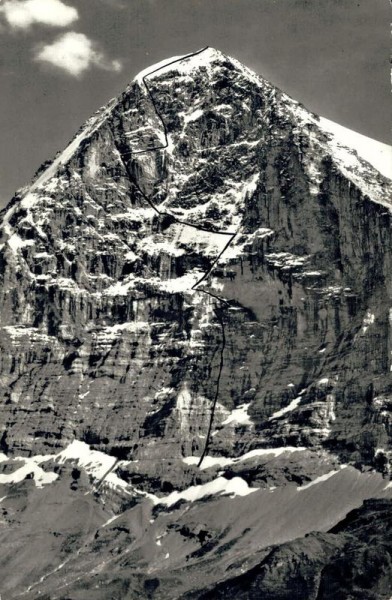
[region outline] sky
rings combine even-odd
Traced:
[[[380,141],[391,143],[392,109],[390,75],[390,6],[388,0],[0,0],[0,206],[4,206],[18,188],[28,184],[39,165],[64,147],[87,118],[111,98],[120,94],[132,78],[141,70],[168,57],[189,53],[208,45],[235,57],[318,114]]]

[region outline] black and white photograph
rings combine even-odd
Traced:
[[[392,600],[392,185],[391,8],[389,0],[0,0],[0,600]]]

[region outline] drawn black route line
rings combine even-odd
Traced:
[[[133,156],[148,153],[153,151],[166,149],[169,145],[168,133],[166,125],[160,113],[151,90],[147,83],[147,78],[159,71],[167,67],[192,57],[198,55],[207,50],[210,46],[206,46],[200,50],[183,56],[161,66],[145,74],[142,78],[143,83],[145,87],[156,114],[162,124],[165,138],[164,144],[160,146],[154,146],[146,150],[136,151],[122,152],[123,156],[128,154]],[[218,233],[222,235],[234,235],[236,233],[219,231],[214,231],[208,228],[179,219],[177,216],[169,212],[159,210],[157,206],[146,196],[136,181],[133,181],[138,190],[143,196],[149,204],[158,214],[172,217],[176,223],[193,227],[196,229],[210,233]]]
[[[104,474],[99,480],[95,486],[95,492],[99,492],[98,491],[102,485],[108,475],[115,470],[115,469],[118,465],[121,459],[117,458],[113,464]]]
[[[216,385],[215,395],[212,404],[208,428],[206,436],[205,444],[197,466],[200,467],[208,451],[214,419],[216,406],[218,400],[220,389],[220,381],[223,369],[224,363],[224,352],[226,344],[225,328],[224,327],[223,319],[219,313],[218,310],[214,309],[214,312],[220,324],[222,333],[222,338],[220,356],[220,361],[219,368]]]
[[[197,282],[193,285],[191,289],[197,289],[195,288],[206,279],[208,278],[208,277],[211,273],[214,267],[220,259],[223,254],[227,249],[229,247],[233,240],[236,235],[236,232],[235,234],[231,234],[231,237],[222,250],[218,256],[212,263],[210,267]],[[204,290],[200,290],[200,291],[204,291],[205,293],[209,293]]]
[[[154,109],[157,116],[161,122],[163,127],[165,138],[165,142],[163,146],[153,147],[149,149],[141,151],[132,152],[132,154],[141,154],[153,151],[154,150],[164,149],[168,147],[168,134],[165,122],[160,114],[156,104],[155,100],[151,91],[147,83],[146,78],[161,70],[170,66],[173,64],[200,54],[209,48],[209,45],[200,50],[183,56],[175,59],[170,62],[160,66],[153,70],[145,74],[142,78],[144,84]]]
[[[205,273],[202,276],[190,289],[195,290],[202,282],[206,280],[211,273],[213,269],[232,242],[238,232],[216,231],[189,222],[183,221],[173,214],[165,211],[160,211],[148,196],[144,192],[134,177],[127,168],[128,173],[133,184],[152,209],[159,215],[169,217],[175,223],[191,227],[197,230],[205,231],[212,234],[217,234],[230,236],[229,240]],[[148,150],[123,152],[119,150],[121,156],[129,155],[133,156],[155,151],[165,149],[169,146],[168,134],[165,122],[159,111],[153,95],[147,83],[147,78],[160,70],[179,62],[200,54],[209,48],[209,45],[200,50],[181,57],[163,65],[141,77],[156,114],[163,126],[165,141],[163,145],[150,148]],[[220,389],[220,381],[224,364],[224,352],[226,343],[226,339],[223,319],[216,309],[213,309],[221,328],[222,338],[220,360],[216,389],[212,404],[211,411],[206,439],[203,450],[198,465],[200,467],[209,447],[216,406],[218,400]],[[199,291],[217,300],[226,306],[230,306],[230,302],[204,289],[200,289]],[[106,474],[99,483],[102,484]],[[116,146],[118,143],[115,139]]]

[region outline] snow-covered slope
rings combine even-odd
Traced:
[[[374,166],[381,174],[392,180],[392,146],[378,141],[336,123],[323,117],[320,117],[320,126],[332,134],[337,144],[349,147],[353,149],[365,160]]]

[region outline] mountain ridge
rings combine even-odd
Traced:
[[[317,117],[326,131],[338,136],[340,142],[357,151],[360,156],[369,163],[385,177],[392,179],[392,145],[385,144],[324,117]],[[209,46],[207,46],[199,50],[185,55],[167,58],[144,69],[134,77],[133,81],[141,81],[145,78],[178,62],[184,59],[196,56],[207,51],[213,54],[218,54],[223,57],[227,56]],[[49,169],[43,172],[41,177],[37,177],[30,186],[23,186],[17,194],[29,187],[30,191],[36,187],[53,173],[53,165],[50,165]],[[76,150],[75,138],[79,136],[77,133],[63,151],[56,153],[62,155],[71,147]],[[107,112],[116,99],[114,98],[97,110],[97,114],[103,111]],[[246,70],[251,73],[263,82],[262,76],[254,73],[248,69]],[[366,150],[365,144],[371,144],[371,151]],[[234,59],[227,57],[230,60],[240,64]],[[345,135],[350,141],[344,142]],[[1,212],[5,211],[7,207],[4,207]],[[92,117],[87,123],[93,119]],[[83,139],[81,135],[79,139]],[[61,164],[60,159],[58,164]],[[67,154],[65,160],[67,160]]]
[[[316,531],[328,531],[367,498],[390,499],[391,422],[390,381],[391,216],[391,185],[368,164],[337,144],[306,109],[232,59],[210,49],[137,77],[120,96],[90,119],[68,148],[3,215],[4,241],[0,249],[1,301],[0,323],[1,431],[0,483],[6,492],[4,542],[0,565],[5,570],[9,543],[22,548],[29,569],[17,576],[14,562],[1,593],[49,594],[50,598],[62,597],[60,584],[77,597],[174,597],[199,589],[202,571],[209,586],[254,567],[265,548]],[[25,530],[34,538],[38,502],[52,515],[44,540],[53,553],[38,560],[25,545]],[[79,534],[76,513],[86,522]],[[69,516],[55,528],[63,510]]]

